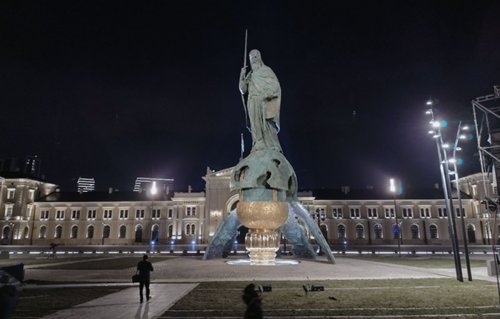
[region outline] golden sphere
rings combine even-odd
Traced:
[[[273,230],[279,228],[286,220],[288,216],[288,202],[270,201],[240,201],[237,206],[237,215],[240,222],[245,226],[251,229],[266,229]]]

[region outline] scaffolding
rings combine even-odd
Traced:
[[[494,85],[494,94],[478,97],[472,100],[473,111],[478,149],[480,163],[483,176],[484,194],[486,199],[491,199],[498,203],[499,194],[498,193],[498,188],[500,173],[500,85]],[[486,187],[491,184],[486,180],[491,180],[494,187]]]

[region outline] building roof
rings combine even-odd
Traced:
[[[391,200],[395,197],[389,192],[383,189],[368,188],[364,189],[349,189],[346,193],[340,189],[318,189],[312,190],[312,196],[317,200]],[[403,199],[443,199],[444,197],[443,190],[434,188],[407,189],[401,194],[396,197],[398,200]],[[462,192],[461,195],[462,199],[470,199],[470,196]],[[456,198],[456,193],[454,190],[452,196]]]
[[[118,202],[141,201],[145,201],[149,202],[170,200],[171,195],[162,194],[158,194],[153,197],[149,194],[145,192],[142,193],[130,191],[117,191],[112,193],[106,192],[86,192],[82,193],[76,192],[54,192],[46,196],[39,198],[36,202]]]

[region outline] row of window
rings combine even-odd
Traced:
[[[413,209],[408,207],[402,207],[401,210],[401,218],[406,219],[410,219],[414,218]],[[383,216],[387,219],[394,219],[400,216],[396,216],[395,208],[386,207],[384,210],[384,214]],[[367,210],[367,219],[379,219],[378,209],[374,207],[368,207]],[[349,208],[349,217],[352,219],[361,219],[361,213],[360,208]],[[320,220],[326,220],[326,214],[324,208],[318,208],[311,216],[315,219],[319,215]],[[332,218],[336,219],[340,219],[344,218],[342,208],[332,208]],[[431,219],[431,213],[430,208],[419,208],[420,218]],[[438,208],[438,218],[448,218],[446,208]],[[456,217],[467,217],[466,213],[464,208],[462,208],[461,213],[459,208],[456,208]]]
[[[190,236],[195,235],[196,231],[196,224],[186,224],[184,230],[184,234]],[[63,227],[64,226],[58,225],[55,229],[53,239],[62,239]],[[86,239],[93,239],[95,234],[95,228],[92,224],[87,227]],[[47,239],[47,226],[44,225],[39,228],[39,239]],[[122,239],[126,238],[127,228],[124,224],[119,227],[118,238]],[[98,238],[110,238],[111,229],[109,225],[104,225],[102,235],[102,236]],[[79,227],[75,225],[71,227],[70,238],[74,239],[78,238]],[[152,228],[152,238],[156,241],[159,237],[159,226],[155,224]],[[135,228],[136,240],[139,232],[142,238],[142,226],[138,224]],[[168,225],[168,236],[169,238],[173,236],[173,225]]]
[[[381,224],[374,224],[373,227],[373,232],[375,236],[375,239],[383,239],[384,237],[383,228]],[[411,239],[421,239],[420,229],[419,225],[413,224],[410,227]],[[355,228],[356,239],[365,239],[365,227],[359,223]],[[438,239],[439,237],[438,227],[432,223],[429,227],[429,231],[430,239]],[[342,239],[347,237],[345,225],[341,224],[337,226],[337,238]],[[467,230],[469,237],[469,241],[475,242],[475,236],[470,235],[476,231],[474,225],[470,224],[467,226]],[[392,229],[391,227],[393,239],[398,239],[400,232],[399,227],[394,223]],[[322,228],[326,231],[326,225],[321,225]]]
[[[95,220],[97,215],[97,209],[88,209],[86,214],[87,220]],[[103,220],[111,220],[113,217],[113,209],[105,209],[103,212]],[[145,218],[145,209],[137,209],[135,213],[135,219],[141,220]],[[65,210],[56,210],[55,215],[55,220],[65,220]],[[81,218],[81,210],[71,210],[71,220],[77,220]],[[119,211],[119,219],[129,219],[129,210],[123,209]],[[196,215],[196,207],[186,207],[186,216],[191,217]],[[49,210],[40,210],[40,220],[48,220],[50,212]],[[161,213],[161,209],[152,209],[152,219],[160,219]],[[174,213],[171,207],[168,211],[167,218],[172,219]]]

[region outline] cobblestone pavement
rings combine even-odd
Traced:
[[[155,270],[152,275],[152,283],[174,283],[212,281],[241,281],[264,280],[325,280],[332,279],[339,280],[343,279],[426,278],[455,278],[455,269],[431,269],[383,263],[347,258],[337,258],[336,264],[331,264],[320,258],[316,261],[303,260],[296,265],[260,266],[238,265],[229,265],[226,261],[245,257],[241,256],[225,259],[201,260],[201,257],[178,257],[154,263]],[[135,271],[135,267],[117,270],[61,270],[37,269],[29,267],[25,271],[25,280],[44,280],[50,278],[55,281],[90,282],[129,282],[132,275]],[[488,277],[486,267],[473,267],[473,279],[496,281],[496,277]],[[466,273],[464,268],[464,278]]]

